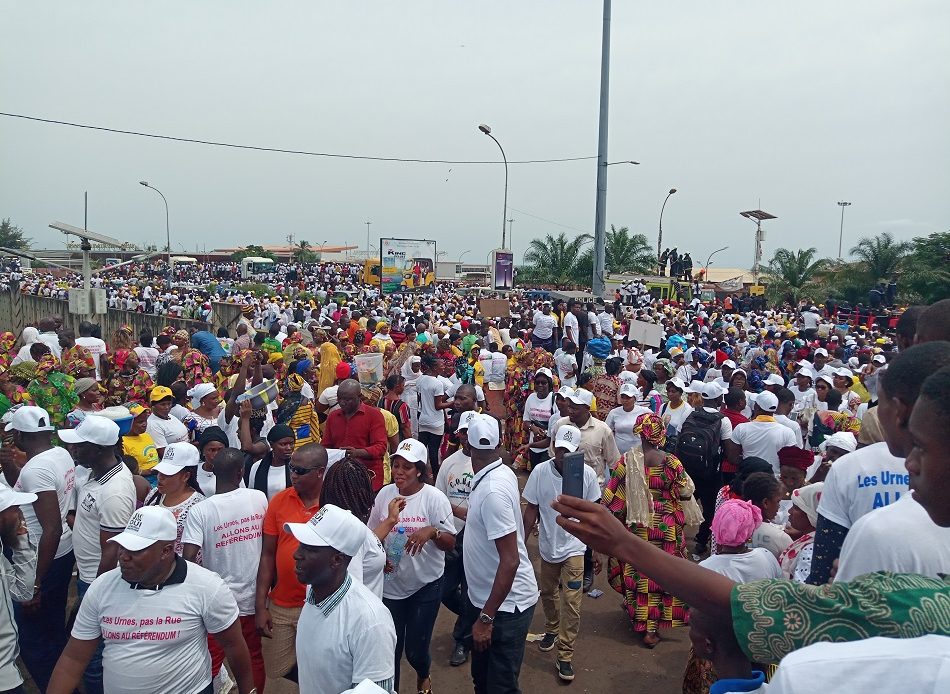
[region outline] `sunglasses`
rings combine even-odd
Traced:
[[[299,476],[303,476],[308,474],[312,472],[318,468],[307,468],[288,463],[288,469],[293,473]]]

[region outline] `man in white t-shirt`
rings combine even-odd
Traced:
[[[473,649],[471,669],[476,692],[488,691],[488,682],[496,691],[518,691],[518,681],[527,635],[538,598],[538,590],[532,566],[525,547],[523,519],[520,510],[520,495],[516,476],[499,455],[499,422],[488,415],[478,414],[470,422],[468,432],[474,475],[466,522],[464,563],[469,596],[477,617],[472,629]]]
[[[778,399],[772,392],[764,391],[756,396],[753,412],[754,417],[751,421],[738,424],[732,432],[732,441],[742,447],[741,458],[757,457],[771,463],[776,478],[780,477],[779,449],[788,446],[795,446],[797,442],[791,430],[776,421],[774,415],[778,407]]]
[[[34,503],[22,505],[22,509],[31,541],[36,547],[36,575],[31,599],[14,604],[14,613],[19,631],[19,639],[23,660],[38,687],[44,690],[68,637],[65,625],[68,592],[74,562],[72,532],[66,518],[72,505],[75,480],[75,468],[71,457],[65,448],[52,446],[50,439],[54,430],[47,410],[34,406],[22,406],[13,415],[9,424],[15,446],[26,453],[27,460],[14,484],[14,490],[38,496]]]
[[[326,504],[307,523],[286,523],[284,529],[300,543],[293,555],[299,580],[308,587],[306,600],[298,621],[296,641],[300,691],[310,694],[337,694],[367,679],[388,692],[394,691],[396,632],[390,612],[370,589],[352,578],[346,568],[365,543],[366,527],[351,513],[331,504]]]
[[[553,352],[554,348],[553,339],[554,331],[557,327],[557,319],[551,313],[551,306],[550,302],[544,302],[541,312],[535,312],[533,318],[532,345],[535,347],[541,347],[549,352]]]
[[[556,666],[559,678],[564,681],[572,681],[575,677],[572,663],[574,644],[578,634],[583,593],[585,544],[556,524],[557,514],[550,504],[562,491],[565,453],[577,451],[582,434],[575,426],[565,425],[558,430],[554,443],[555,457],[534,467],[529,477],[522,494],[527,504],[523,513],[523,524],[527,533],[540,523],[538,544],[541,556],[539,583],[541,599],[546,621],[544,637],[539,644],[539,650],[546,652],[558,647]],[[594,470],[589,466],[583,464],[583,499],[599,501],[601,493]]]
[[[134,512],[124,531],[109,540],[119,546],[119,566],[100,576],[90,587],[79,609],[70,639],[56,668],[47,694],[71,694],[92,655],[103,642],[104,689],[112,694],[166,694],[170,692],[203,692],[211,690],[211,664],[206,637],[212,633],[224,649],[241,694],[254,692],[249,655],[241,634],[236,602],[229,588],[216,574],[175,555],[177,528],[173,514],[162,506],[148,506]]]
[[[579,330],[579,323],[576,315],[573,310],[569,310],[564,316],[564,336],[572,341],[575,345],[579,345],[583,344]]]
[[[425,444],[428,451],[430,468],[433,474],[437,476],[439,468],[439,450],[444,433],[445,421],[445,415],[444,411],[452,407],[452,403],[447,399],[445,384],[437,377],[437,362],[435,358],[427,355],[422,358],[422,374],[416,382],[419,409],[418,426],[419,431],[418,440]]]
[[[101,381],[100,364],[100,360],[101,356],[107,353],[108,349],[106,344],[101,338],[93,337],[94,325],[84,320],[79,326],[80,337],[75,340],[76,345],[86,348],[91,354],[94,360],[96,369],[96,378]]]
[[[194,562],[201,551],[203,567],[219,575],[233,593],[238,606],[241,632],[249,650],[255,687],[260,691],[264,690],[265,674],[260,635],[257,631],[255,620],[255,597],[257,569],[261,553],[263,520],[267,507],[267,497],[262,491],[243,488],[244,455],[236,449],[226,448],[215,455],[215,493],[190,509],[181,540],[183,547],[182,555],[186,560]],[[212,659],[212,671],[219,670],[225,654],[213,637],[209,642]]]

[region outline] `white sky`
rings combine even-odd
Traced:
[[[438,159],[497,159],[498,150],[475,126],[489,123],[511,160],[595,155],[597,142],[601,7],[595,0],[444,2],[134,2],[30,3],[1,1],[0,111],[209,140],[328,152]],[[821,255],[837,255],[839,200],[853,201],[845,220],[845,249],[860,237],[891,229],[900,239],[950,229],[950,40],[950,4],[941,0],[804,2],[686,1],[675,3],[613,2],[610,158],[641,160],[642,165],[609,168],[607,221],[656,238],[659,208],[669,187],[678,187],[664,214],[664,243],[691,251],[698,266],[713,249],[729,245],[714,264],[747,267],[752,263],[753,226],[736,213],[759,206],[779,217],[767,225],[766,260],[777,247],[817,247]],[[504,169],[500,166],[393,164],[237,151],[94,132],[0,117],[0,216],[13,218],[41,248],[62,248],[63,236],[46,227],[53,219],[82,226],[83,191],[90,191],[89,229],[139,243],[165,243],[162,199],[136,182],[146,178],[169,199],[173,250],[284,242],[287,234],[319,244],[366,243],[366,220],[371,220],[373,236],[432,238],[447,257],[479,262],[499,243]],[[589,231],[593,228],[596,165],[588,162],[510,166],[509,217],[514,219],[514,252],[519,261],[529,238],[571,231],[534,217]]]

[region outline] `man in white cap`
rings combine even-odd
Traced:
[[[215,456],[215,494],[193,506],[189,511],[182,536],[183,558],[193,562],[201,551],[203,566],[219,575],[233,592],[239,608],[241,630],[250,654],[255,686],[262,692],[265,684],[265,670],[261,647],[261,637],[256,628],[255,615],[256,576],[261,554],[263,522],[268,503],[266,495],[259,490],[244,488],[242,484],[245,455],[234,448],[225,448]],[[225,655],[213,638],[209,642],[213,663],[213,670],[219,669]]]
[[[776,478],[780,477],[780,468],[778,451],[787,446],[796,446],[795,436],[789,429],[776,421],[774,415],[778,408],[778,398],[772,393],[764,391],[756,396],[753,411],[753,419],[749,422],[740,424],[733,430],[731,440],[742,448],[741,458],[757,457],[767,461],[772,465]]]
[[[359,581],[354,581],[347,570],[350,560],[362,549],[366,536],[366,527],[348,511],[327,503],[307,523],[286,523],[284,529],[300,543],[293,556],[299,581],[308,586],[306,600],[297,625],[297,663],[300,691],[310,694],[337,694],[368,678],[389,693],[394,689],[396,632],[390,612],[373,592]]]
[[[34,406],[22,406],[12,416],[8,427],[13,433],[13,444],[27,455],[27,462],[15,478],[13,466],[7,466],[3,471],[16,491],[37,495],[36,503],[24,505],[23,511],[32,541],[37,544],[37,564],[32,596],[14,605],[24,663],[38,686],[44,689],[68,636],[65,625],[68,591],[74,562],[72,533],[66,519],[71,506],[75,481],[75,469],[72,458],[64,448],[52,446],[51,437],[54,429],[46,409]]]
[[[4,550],[0,557],[0,600],[6,609],[6,615],[0,622],[0,692],[20,692],[23,678],[16,665],[16,660],[19,655],[18,630],[12,617],[15,601],[25,602],[33,598],[36,572],[36,556],[29,538],[28,527],[20,508],[34,504],[38,498],[36,494],[17,492],[5,486],[0,486],[0,541]],[[7,551],[11,552],[9,560]]]
[[[128,468],[116,455],[116,445],[119,440],[119,426],[113,421],[101,416],[88,416],[76,429],[60,431],[58,435],[62,442],[73,445],[76,464],[90,470],[84,483],[77,487],[76,510],[73,526],[73,543],[78,573],[77,594],[81,601],[92,583],[98,576],[115,568],[118,560],[118,546],[108,541],[124,529],[136,506],[137,498],[133,478]],[[86,691],[102,692],[102,673],[101,648],[91,656],[85,678]]]
[[[558,646],[556,665],[559,678],[564,681],[572,681],[575,675],[572,665],[574,643],[578,634],[583,593],[585,545],[558,525],[555,520],[558,515],[550,505],[561,494],[564,473],[563,462],[566,453],[577,451],[581,438],[581,432],[570,424],[558,429],[554,443],[554,458],[535,466],[528,479],[522,495],[527,504],[523,513],[523,523],[527,533],[540,523],[538,544],[541,556],[541,564],[538,579],[542,605],[546,619],[545,634],[538,647],[542,651],[547,652]],[[584,465],[583,499],[599,501],[601,494],[596,475],[590,466]]]
[[[500,429],[499,422],[488,415],[478,414],[471,419],[467,435],[470,446],[474,476],[466,521],[464,564],[469,596],[477,617],[472,629],[473,647],[471,670],[476,694],[492,691],[517,692],[519,675],[524,653],[525,641],[538,598],[538,588],[525,545],[525,537],[517,478],[512,470],[505,465],[498,450]]]
[[[135,510],[124,531],[109,540],[119,547],[119,567],[102,574],[90,587],[78,611],[72,635],[55,669],[47,694],[71,694],[101,640],[103,644],[104,688],[112,694],[166,694],[170,692],[211,693],[211,664],[206,637],[212,633],[226,653],[241,694],[255,693],[247,648],[242,637],[235,598],[219,576],[174,554],[177,531],[175,519],[170,511],[157,505]]]
[[[593,398],[591,391],[579,388],[566,395],[570,414],[557,420],[552,433],[556,436],[558,430],[565,425],[574,425],[581,431],[582,437],[580,449],[584,454],[586,464],[592,467],[597,475],[598,483],[603,487],[604,481],[610,470],[621,458],[613,433],[605,423],[590,414],[590,409]]]

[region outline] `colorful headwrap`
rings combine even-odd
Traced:
[[[654,373],[658,366],[663,368],[667,373],[671,378],[676,371],[672,364],[670,360],[665,358],[655,359],[653,366]]]
[[[181,340],[190,341],[190,336],[187,331],[182,329],[183,330],[177,330],[174,334],[173,339],[177,340]]]
[[[134,336],[134,332],[132,326],[128,324],[122,324],[119,328],[120,331],[127,333],[130,337]]]
[[[763,519],[761,510],[749,501],[738,499],[731,499],[724,502],[716,511],[711,526],[717,544],[729,547],[744,546]]]
[[[636,421],[633,431],[636,434],[640,435],[642,439],[650,443],[658,448],[662,448],[666,442],[666,430],[662,420],[658,415],[652,413],[648,413],[640,416]]]
[[[791,496],[791,500],[793,505],[806,514],[812,526],[817,526],[818,512],[818,506],[824,486],[824,482],[818,482],[793,490]]]
[[[302,376],[312,367],[313,363],[310,359],[300,359],[296,364],[294,369],[295,373]]]
[[[296,373],[292,373],[286,378],[287,385],[291,392],[300,392],[303,387],[305,382],[302,376]]]
[[[58,361],[54,355],[49,353],[43,355],[37,363],[35,374],[35,379],[45,382],[50,372],[56,370],[58,365]]]
[[[114,353],[113,362],[118,370],[122,370],[123,369],[128,358],[131,353],[131,350],[125,349],[119,349]]]

